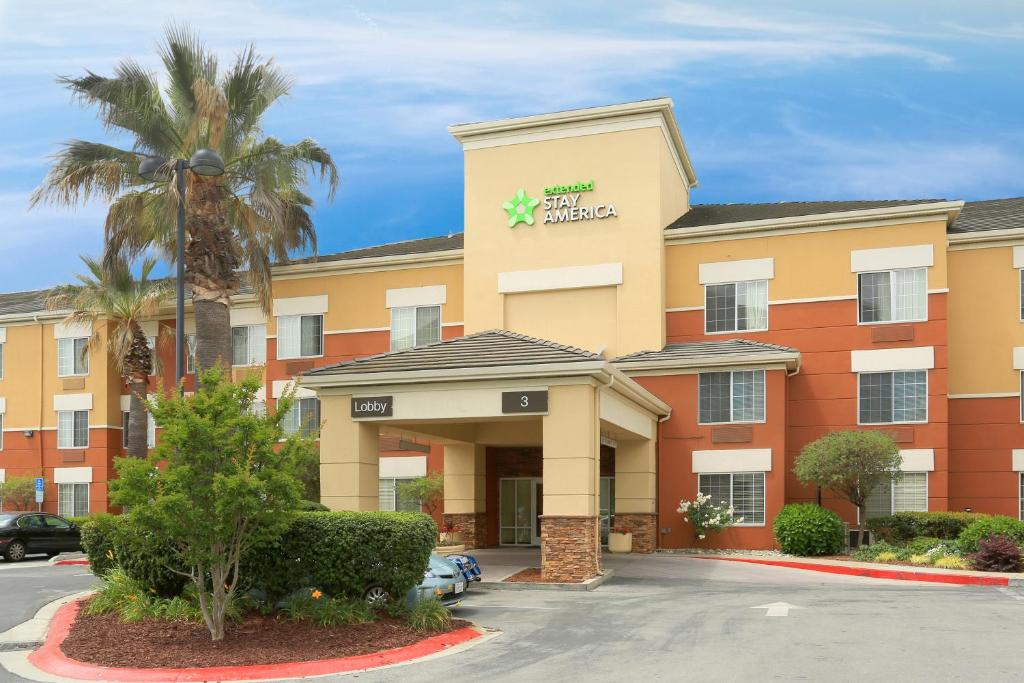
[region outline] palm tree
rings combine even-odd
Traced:
[[[266,314],[271,310],[271,262],[285,260],[298,249],[316,250],[316,234],[309,212],[314,201],[302,191],[311,175],[329,188],[328,199],[332,199],[338,183],[337,169],[328,151],[310,138],[291,145],[262,135],[261,119],[269,106],[288,93],[292,82],[271,60],[260,57],[251,46],[239,53],[227,71],[219,70],[216,57],[189,29],[170,26],[158,51],[165,71],[162,91],[155,76],[130,59],[122,61],[110,78],[87,71],[83,77],[59,79],[81,102],[98,107],[100,118],[109,130],[133,137],[131,149],[78,140],[69,141],[55,157],[53,167],[33,197],[32,206],[40,202],[74,206],[96,197],[111,202],[105,223],[107,254],[132,259],[155,247],[170,261],[174,257],[177,198],[174,182],[146,182],[137,175],[140,160],[147,156],[188,160],[196,149],[212,148],[225,160],[225,174],[206,178],[187,172],[185,269],[195,311],[197,334],[196,363],[209,368],[217,361],[231,363],[230,297],[240,290],[243,269]],[[174,168],[171,160],[164,175],[173,181]]]
[[[130,402],[127,452],[130,456],[144,458],[147,453],[147,414],[145,405],[149,377],[153,372],[153,355],[141,325],[142,320],[154,316],[170,292],[169,282],[165,280],[151,280],[150,276],[157,261],[154,257],[142,261],[139,278],[133,277],[129,261],[119,257],[112,257],[109,264],[83,256],[89,274],[75,276],[80,284],[59,286],[50,291],[46,299],[47,307],[52,310],[70,310],[65,322],[93,324],[97,320],[109,321],[106,345],[117,372],[128,381],[131,395]],[[97,331],[90,339],[87,346],[101,341],[101,332]]]

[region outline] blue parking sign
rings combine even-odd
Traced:
[[[35,501],[39,506],[44,500],[44,479],[41,477],[37,477],[35,480]]]
[[[35,491],[42,492],[44,489],[44,477],[37,477],[35,480]]]

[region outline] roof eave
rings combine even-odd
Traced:
[[[710,356],[687,359],[655,359],[621,360],[613,362],[616,368],[627,374],[636,371],[690,369],[745,366],[755,367],[759,366],[784,364],[789,371],[794,371],[800,368],[800,352],[783,352],[754,354],[739,354],[731,356]]]

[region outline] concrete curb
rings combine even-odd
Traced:
[[[45,637],[51,621],[59,609],[65,605],[91,595],[94,591],[89,590],[69,595],[46,604],[37,611],[33,618],[14,627],[0,634],[0,643],[14,643],[43,641]]]
[[[501,632],[488,632],[476,627],[464,627],[451,632],[429,637],[411,645],[380,652],[343,658],[261,665],[146,669],[99,666],[71,659],[60,650],[60,644],[67,637],[78,611],[81,597],[71,597],[43,607],[50,610],[49,629],[42,647],[19,661],[8,660],[20,669],[19,673],[35,680],[78,680],[147,683],[199,681],[252,681],[300,678],[356,673],[386,667],[409,664],[463,650],[496,637]]]
[[[476,586],[482,590],[505,591],[542,590],[575,591],[593,591],[613,577],[615,573],[614,569],[606,569],[599,575],[582,583],[533,583],[496,581],[492,582],[486,581],[481,582]]]
[[[694,559],[747,563],[827,573],[871,578],[962,585],[1009,586],[1024,585],[1024,579],[1012,579],[1000,576],[983,576],[955,573],[944,573],[897,569],[882,569],[875,567],[861,567],[833,564],[801,562],[797,561],[721,556],[705,556],[693,555]]]

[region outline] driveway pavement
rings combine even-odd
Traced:
[[[455,680],[494,681],[674,681],[693,678],[703,681],[957,681],[1004,681],[1020,679],[1020,624],[1024,622],[1024,591],[1012,588],[966,587],[839,576],[782,568],[693,559],[685,556],[614,556],[607,561],[617,571],[613,580],[593,592],[531,591],[472,591],[456,615],[503,632],[500,636],[463,652],[425,662],[378,671],[316,680],[413,683]],[[48,567],[39,562],[0,566],[0,624],[12,625],[29,617],[46,601],[88,587],[92,580],[81,567]],[[0,670],[0,681],[19,680]]]

